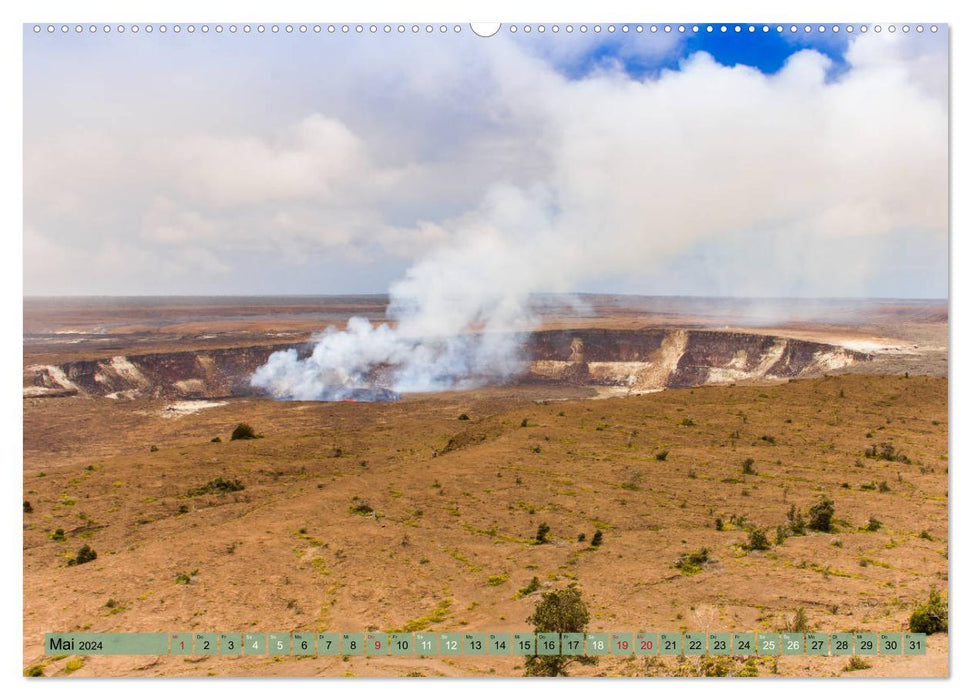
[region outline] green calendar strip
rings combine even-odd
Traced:
[[[46,655],[141,655],[308,656],[530,656],[534,655],[601,656],[659,655],[664,656],[763,656],[820,655],[839,656],[860,655],[909,656],[926,654],[926,635],[921,633],[885,632],[829,633],[721,632],[592,632],[588,633],[522,632],[413,632],[364,632],[235,632],[213,633],[196,632],[150,633],[49,633],[45,635],[44,650]]]

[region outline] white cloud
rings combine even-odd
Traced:
[[[288,127],[271,142],[251,136],[229,137],[216,134],[198,134],[155,142],[155,148],[147,154],[150,163],[167,172],[175,189],[186,199],[221,208],[230,208],[274,202],[298,201],[310,199],[330,203],[360,187],[387,188],[394,185],[394,172],[374,168],[367,157],[364,143],[343,123],[319,114],[312,114],[296,124]]]
[[[190,91],[199,120],[131,102],[124,121],[113,117],[110,105],[88,103],[84,120],[53,120],[49,112],[25,136],[25,281],[28,292],[59,290],[126,292],[153,290],[189,291],[205,275],[239,291],[234,255],[271,259],[290,265],[368,264],[379,257],[419,260],[400,288],[428,275],[427,304],[444,289],[466,288],[499,314],[517,316],[509,301],[531,291],[567,290],[616,275],[651,274],[694,245],[738,239],[738,259],[764,248],[782,251],[779,240],[807,246],[826,239],[892,240],[901,231],[943,232],[947,226],[947,45],[929,37],[857,36],[846,53],[848,69],[828,81],[829,59],[810,49],[794,54],[774,76],[744,66],[724,67],[701,52],[652,78],[637,81],[609,60],[582,79],[568,79],[555,67],[589,51],[589,39],[535,44],[505,38],[389,43],[373,37],[358,54],[339,53],[337,63],[301,65],[291,79],[291,97],[275,120],[240,87],[238,103],[227,103],[228,86],[220,86],[217,109],[207,107],[198,85]],[[825,294],[828,270],[824,258],[793,266],[791,255],[779,255],[808,293]],[[238,115],[221,127],[212,127],[205,114]],[[879,272],[864,260],[854,267],[863,280]],[[760,293],[778,293],[775,275]],[[27,119],[44,101],[27,102]],[[673,48],[657,41],[658,53]]]

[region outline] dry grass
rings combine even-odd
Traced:
[[[592,611],[591,630],[779,630],[802,608],[817,631],[899,629],[930,588],[947,589],[947,384],[943,378],[852,375],[768,386],[706,387],[616,399],[536,403],[511,390],[497,389],[413,398],[394,404],[312,404],[242,400],[175,419],[160,418],[161,403],[78,398],[24,400],[24,495],[34,510],[24,514],[25,668],[39,661],[43,632],[55,630],[244,631],[407,629],[417,624],[435,630],[522,630],[539,594],[516,595],[535,575],[541,591],[577,580]],[[143,659],[91,657],[74,675],[312,675],[500,674],[522,675],[516,658],[405,659],[201,659],[164,658],[148,667]],[[791,536],[766,551],[746,551],[750,526],[774,533],[794,503],[804,512],[824,496],[835,501],[834,532]],[[947,673],[946,636],[934,635],[928,657],[874,658],[866,675]],[[846,659],[779,658],[778,674],[841,674]],[[577,673],[643,674],[641,662],[607,659]],[[246,490],[185,498],[188,490],[219,478],[244,482]],[[912,464],[861,458],[869,444],[889,440]],[[702,569],[688,577],[675,567],[681,555],[704,548],[710,553]],[[240,421],[258,425],[264,439],[231,442],[224,438]],[[65,557],[84,543],[97,549],[98,559],[79,567],[65,567]],[[125,600],[123,613],[105,616],[104,600]],[[891,492],[859,490],[858,483],[892,483]],[[540,523],[549,524],[549,544],[533,544]],[[484,435],[443,453],[456,435],[473,435]],[[740,474],[739,464],[754,458],[758,474]],[[588,539],[597,528],[604,532],[602,546],[591,549]],[[363,500],[374,510],[363,517],[349,507]],[[68,672],[60,661],[45,668],[47,676]],[[678,673],[676,666],[658,663],[651,672]],[[198,571],[186,585],[175,582],[183,571]],[[883,523],[877,532],[865,529],[871,516]],[[67,541],[48,538],[59,527]]]

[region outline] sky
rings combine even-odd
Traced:
[[[320,294],[400,292],[426,301],[453,289],[482,299],[482,290],[502,287],[514,296],[539,292],[595,292],[716,296],[946,298],[948,293],[948,58],[946,33],[746,32],[720,33],[510,33],[480,39],[471,32],[313,34],[35,33],[24,27],[24,294]]]

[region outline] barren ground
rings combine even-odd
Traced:
[[[41,654],[44,631],[348,631],[379,630],[520,631],[543,591],[576,582],[592,612],[590,631],[770,631],[786,629],[800,607],[818,632],[903,630],[914,604],[948,585],[948,443],[947,380],[926,353],[908,376],[852,374],[768,385],[706,387],[592,401],[570,387],[516,387],[409,397],[397,404],[286,403],[237,398],[208,407],[86,397],[24,400],[24,496],[34,510],[24,515],[24,668],[41,663],[45,675],[65,675],[73,657],[52,659]],[[88,657],[73,675],[522,675],[519,658]],[[759,675],[947,675],[947,635],[936,634],[925,657],[871,657],[869,670],[845,671],[847,657],[759,659]],[[792,332],[862,335],[940,345],[946,374],[946,319],[915,319],[909,309],[906,323],[880,318],[872,326],[792,324]],[[835,532],[791,537],[763,552],[744,550],[752,525],[766,529],[772,541],[792,504],[805,511],[825,495],[835,501]],[[651,662],[604,657],[598,665],[571,669],[577,675],[662,675],[698,673],[698,661],[672,658]],[[201,326],[186,335],[167,327],[142,336],[168,347],[196,347]],[[69,350],[25,341],[25,364],[38,357],[89,352],[82,340]],[[188,495],[216,477],[239,480],[246,488],[229,494]],[[707,547],[711,560],[692,576],[675,567],[678,557]],[[890,442],[909,462],[867,458],[866,448]],[[65,560],[84,543],[98,551],[96,561],[68,568]],[[245,420],[264,436],[257,440],[229,441],[233,426]],[[288,331],[287,324],[261,320],[253,336]],[[239,322],[220,317],[210,323],[239,337]],[[533,543],[540,522],[551,526],[551,543]],[[542,582],[538,593],[516,595],[535,575]],[[32,319],[25,326],[49,332],[53,323]],[[601,323],[636,323],[619,312]],[[351,509],[364,500],[374,512],[363,516]],[[754,474],[742,474],[745,459],[752,459]],[[864,528],[872,517],[881,522],[876,532]],[[111,341],[130,349],[131,335]],[[588,546],[598,528],[604,544]],[[60,527],[65,541],[49,538]]]

